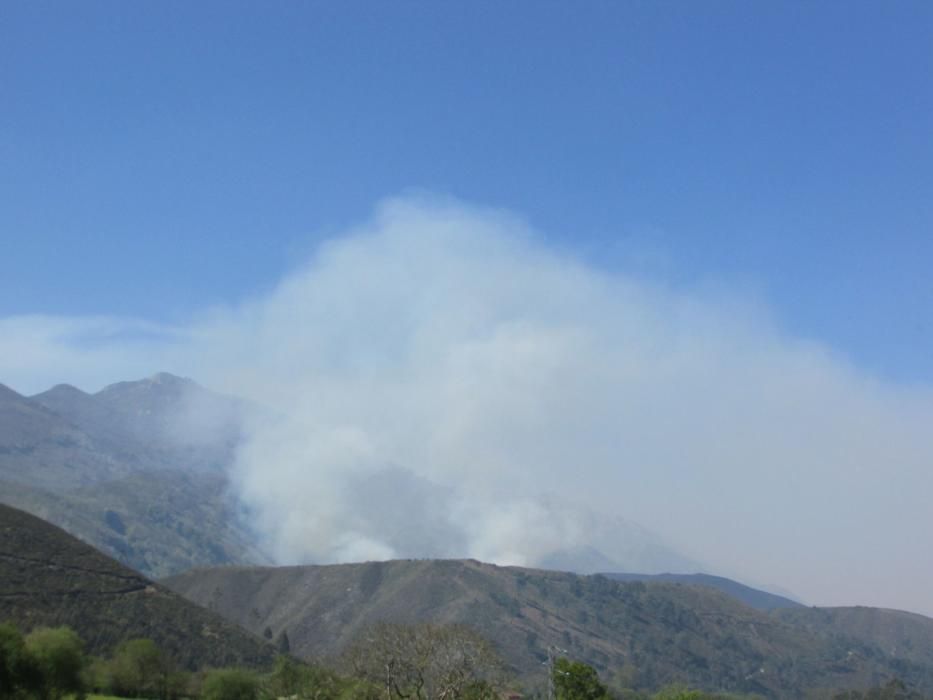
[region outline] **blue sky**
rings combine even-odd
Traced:
[[[0,229],[4,262],[0,285],[0,314],[110,314],[176,322],[208,305],[234,301],[268,289],[328,236],[369,216],[378,200],[415,188],[519,213],[554,246],[611,269],[624,269],[679,287],[725,285],[766,302],[787,332],[821,340],[872,372],[904,382],[933,382],[933,5],[926,2],[462,2],[197,3],[39,2],[4,2],[0,10]]]

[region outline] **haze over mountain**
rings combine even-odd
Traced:
[[[54,522],[144,573],[165,576],[196,566],[241,563],[266,559],[257,538],[245,528],[233,495],[227,493],[226,472],[230,470],[246,418],[258,410],[239,400],[211,393],[190,380],[163,373],[144,380],[114,384],[93,395],[64,384],[26,399],[7,388],[0,397],[0,410],[6,410],[7,443],[0,443],[0,470],[7,468],[1,500],[15,504]],[[388,468],[352,483],[352,497],[359,511],[356,528],[363,522],[403,555],[420,558],[449,556],[465,546],[464,537],[446,519],[451,493],[401,468]],[[588,573],[624,566],[650,571],[677,566],[699,568],[672,551],[646,530],[618,519],[614,522],[564,507],[567,517],[575,518],[592,543],[599,543],[620,557],[614,560],[592,544],[551,550],[536,563],[543,568]],[[766,610],[790,602],[715,576],[664,574],[663,580],[702,581]],[[641,580],[653,578],[647,574],[607,574]],[[548,504],[551,513],[561,513],[560,503]],[[60,453],[53,449],[64,444],[71,449]]]
[[[241,401],[210,393],[193,382],[162,373],[145,380],[115,384],[93,395],[63,384],[28,399],[5,387],[0,387],[0,502],[26,509],[62,527],[143,573],[154,576],[166,575],[197,565],[269,561],[257,547],[256,538],[243,521],[236,498],[229,493],[227,474],[239,436],[239,417],[245,409]]]
[[[250,422],[282,421],[286,418],[204,389],[191,380],[160,372],[149,379],[116,383],[92,395],[66,384],[27,398],[5,387],[0,401],[5,420],[0,442],[0,483],[6,482],[0,500],[44,516],[145,573],[161,576],[199,565],[267,561],[275,553],[264,551],[258,535],[251,533],[235,494],[228,491],[228,473],[235,473],[237,449]],[[467,535],[449,519],[454,493],[401,467],[390,467],[347,480],[346,507],[355,513],[349,525],[356,533],[379,538],[394,552],[413,557],[446,557],[467,552]],[[588,533],[585,546],[559,542],[534,563],[587,572],[609,567],[647,570],[697,567],[644,529],[618,518],[606,518],[556,502],[547,505],[548,513],[572,520]],[[317,553],[324,561],[345,558],[345,554]]]
[[[26,378],[54,374],[38,359],[53,356],[85,378],[152,364],[197,377],[211,387],[268,406],[275,413],[248,419],[231,470],[232,488],[250,515],[249,524],[278,563],[336,562],[411,556],[469,557],[504,564],[565,563],[568,552],[585,568],[650,573],[704,571],[783,587],[816,604],[867,604],[929,612],[933,561],[916,555],[924,534],[933,530],[927,495],[933,491],[933,473],[927,467],[933,451],[933,395],[928,389],[882,381],[853,366],[829,347],[784,332],[765,307],[736,294],[677,289],[597,267],[550,245],[516,216],[426,195],[384,201],[370,221],[330,240],[271,290],[239,304],[205,311],[189,322],[139,336],[137,324],[96,321],[17,319],[1,322],[0,359]],[[24,336],[35,349],[23,353]]]

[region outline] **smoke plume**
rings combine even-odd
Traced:
[[[267,408],[253,417],[233,470],[234,483],[271,550],[281,562],[322,562],[401,557],[470,556],[494,562],[532,565],[574,560],[582,567],[622,566],[646,570],[703,568],[757,582],[781,583],[814,603],[866,603],[930,611],[927,595],[933,580],[933,566],[927,553],[933,517],[928,501],[933,488],[933,391],[888,384],[861,371],[824,345],[784,334],[763,306],[727,295],[684,291],[597,269],[549,246],[512,214],[411,196],[384,202],[369,222],[328,242],[270,293],[233,307],[207,311],[196,321],[149,343],[145,354],[216,389],[250,398]]]

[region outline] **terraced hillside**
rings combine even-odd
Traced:
[[[260,667],[270,664],[275,652],[271,647],[238,626],[204,609],[110,558],[52,525],[20,510],[0,504],[0,621],[11,621],[25,631],[38,626],[68,625],[80,634],[93,654],[107,654],[123,640],[142,637],[151,638],[184,668],[240,665]]]

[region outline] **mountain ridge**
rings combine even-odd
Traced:
[[[241,401],[210,392],[191,380],[160,372],[149,379],[111,384],[93,395],[64,383],[28,398],[10,389],[0,392],[0,501],[48,519],[128,565],[157,578],[195,566],[239,562],[267,562],[240,513],[240,507],[229,492],[226,471],[232,461],[239,433],[237,420],[244,407]]]
[[[613,580],[628,582],[637,581],[647,582],[656,581],[705,586],[725,592],[753,608],[766,611],[785,608],[806,607],[801,603],[786,597],[755,588],[729,578],[705,573],[683,574],[668,573],[654,574],[622,573],[611,573],[604,572],[600,574]]]
[[[873,642],[870,634],[853,622],[843,630],[820,618],[820,610],[803,607],[765,612],[747,606],[721,591],[704,586],[658,581],[615,582],[604,576],[498,566],[470,560],[396,560],[355,564],[279,567],[230,567],[194,570],[162,580],[167,587],[255,632],[268,628],[277,635],[287,631],[293,653],[313,659],[338,657],[364,629],[377,622],[468,624],[492,641],[527,688],[542,684],[542,668],[551,648],[566,649],[568,655],[593,665],[613,686],[652,690],[675,681],[712,691],[755,693],[771,698],[798,697],[813,689],[866,688],[897,676],[928,693],[933,691],[933,638],[926,644],[926,629],[933,635],[933,620],[921,619],[911,636],[917,648],[911,656],[900,655]],[[781,617],[782,612],[794,613],[797,617]],[[891,639],[899,638],[891,626]]]
[[[92,394],[63,383],[27,398],[11,391],[6,401],[0,397],[0,417],[7,405],[9,418],[0,422],[0,483],[17,485],[0,490],[0,501],[41,514],[146,574],[159,577],[201,565],[268,562],[259,550],[259,540],[242,515],[246,511],[219,481],[231,468],[244,435],[245,416],[270,418],[275,413],[238,398],[211,392],[190,379],[162,372],[141,380],[116,382]],[[418,519],[409,517],[427,500],[445,492],[444,487],[403,468],[390,466],[347,485],[357,503],[364,534],[387,541],[388,548],[401,556],[440,556],[464,549],[454,541],[464,534],[446,520],[446,506],[438,501],[429,515]],[[549,509],[563,517],[576,520],[590,535],[589,545],[558,549],[535,564],[589,573],[610,565],[654,571],[667,567],[690,568],[698,565],[670,547],[657,536],[632,522],[573,507],[554,495],[543,497]],[[179,531],[195,533],[189,509],[175,507],[162,496],[174,491],[181,474],[209,511],[207,538],[195,537],[195,545]],[[123,487],[131,481],[151,491],[159,503],[148,503]],[[128,526],[125,531],[109,528],[113,512]],[[396,495],[392,500],[382,498],[386,490]]]

